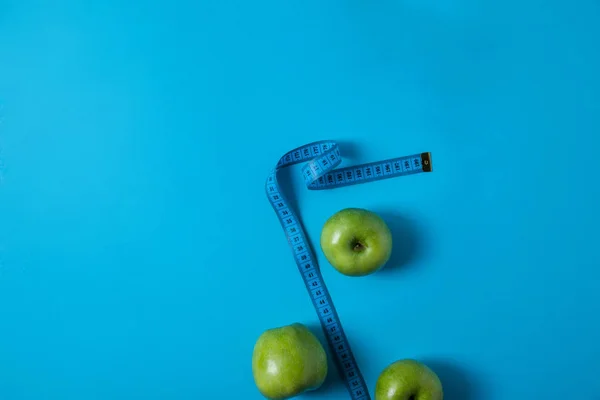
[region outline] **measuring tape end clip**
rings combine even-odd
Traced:
[[[422,168],[423,172],[432,172],[432,166],[431,153],[429,152],[423,152],[425,153],[421,153],[421,158]]]

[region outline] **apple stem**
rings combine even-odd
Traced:
[[[359,252],[365,249],[365,247],[362,243],[358,242],[354,245],[354,246],[353,250]]]

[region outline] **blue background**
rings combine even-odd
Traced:
[[[313,140],[334,139],[343,143],[344,166],[427,151],[432,152],[434,172],[327,191],[309,192],[301,185],[297,169],[283,174],[313,241],[327,217],[343,207],[364,207],[381,213],[393,229],[397,245],[389,269],[357,280],[335,273],[317,249],[323,273],[372,394],[380,370],[395,359],[413,357],[425,361],[441,376],[448,400],[600,398],[600,290],[598,153],[600,121],[600,3],[596,1],[526,1],[418,0],[363,2],[348,0],[318,1],[170,1],[38,2],[0,1],[0,261],[0,399],[168,399],[229,398],[260,399],[250,372],[253,343],[264,329],[294,322],[306,323],[319,333],[318,322],[280,227],[264,193],[265,177],[283,153]],[[306,398],[347,399],[345,389],[333,369],[324,387]]]

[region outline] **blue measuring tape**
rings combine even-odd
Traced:
[[[266,192],[271,204],[277,215],[291,248],[299,271],[309,293],[337,367],[353,400],[370,400],[368,389],[351,349],[330,295],[322,277],[315,257],[299,219],[280,190],[277,179],[277,173],[283,168],[303,162],[308,162],[301,168],[307,188],[311,190],[333,189],[339,187],[424,172],[432,172],[431,157],[429,152],[337,169],[335,169],[342,161],[338,144],[332,141],[317,141],[290,151],[283,156],[269,175],[266,182]]]

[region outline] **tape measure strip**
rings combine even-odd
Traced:
[[[299,270],[318,316],[336,365],[353,400],[370,400],[368,389],[348,342],[332,299],[324,282],[313,252],[299,218],[279,189],[277,174],[280,169],[303,162],[307,163],[301,168],[308,190],[322,190],[419,173],[432,171],[430,153],[423,153],[343,168],[335,169],[342,161],[338,144],[333,141],[318,141],[299,147],[285,154],[279,161],[268,177],[265,186],[267,195],[285,233]]]

